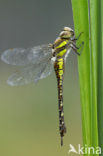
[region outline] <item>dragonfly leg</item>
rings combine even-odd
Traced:
[[[84,44],[83,40],[80,45],[77,47],[75,42],[73,41],[69,41],[66,46],[67,46],[68,49],[70,46],[77,55],[81,55],[84,45]],[[79,52],[78,53],[78,49],[80,49],[82,47],[81,51]]]
[[[70,44],[70,47],[73,49],[74,52],[78,55],[80,56],[84,47],[84,42],[81,42],[81,44],[79,45],[79,47],[76,46],[75,44]],[[80,52],[78,52],[78,49],[80,49],[81,48]],[[82,48],[81,47],[82,47]]]
[[[73,38],[70,38],[71,41],[75,41],[78,40],[83,32],[81,32],[76,39],[74,35]]]
[[[80,56],[81,55],[77,50],[77,49],[74,45],[70,45],[70,46],[76,54]]]

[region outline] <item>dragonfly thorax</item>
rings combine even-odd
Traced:
[[[64,57],[68,55],[68,49],[70,53],[71,48],[67,45],[69,44],[69,39],[63,39],[60,37],[58,37],[55,41],[53,45],[52,53],[53,57],[59,58],[66,58]],[[53,59],[54,59],[55,58],[53,58]]]

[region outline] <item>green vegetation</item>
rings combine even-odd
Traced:
[[[84,42],[84,48],[82,53],[80,57],[78,57],[78,67],[80,83],[80,91],[82,118],[83,141],[83,144],[88,146],[96,147],[98,146],[103,147],[103,105],[103,96],[102,98],[103,92],[103,81],[102,83],[103,78],[102,65],[103,67],[102,61],[103,63],[103,50],[102,46],[103,42],[103,34],[102,30],[103,30],[102,12],[103,1],[93,0],[72,0],[72,5],[74,22],[75,32],[76,36],[82,32],[83,32],[83,34],[77,44],[78,46],[83,40]]]

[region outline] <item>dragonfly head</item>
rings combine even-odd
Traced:
[[[68,27],[64,27],[63,31],[61,32],[59,36],[60,36],[60,38],[64,39],[68,39],[74,36],[74,31],[70,28]]]

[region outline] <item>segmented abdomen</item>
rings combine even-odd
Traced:
[[[57,79],[58,87],[58,100],[59,114],[59,128],[61,139],[61,145],[63,145],[63,137],[66,132],[66,129],[64,121],[64,117],[63,104],[63,83],[64,69],[64,59],[62,58],[57,58],[57,59],[54,64],[54,67]]]

